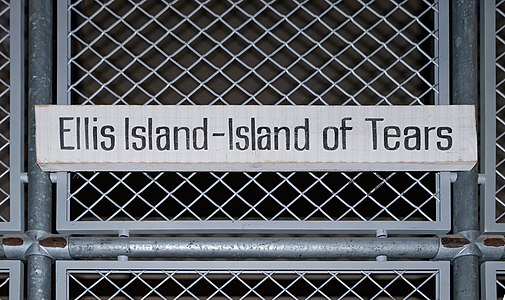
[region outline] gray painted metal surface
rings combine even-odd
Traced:
[[[6,286],[8,290],[8,295],[1,295],[8,297],[8,299],[16,300],[20,300],[24,299],[24,267],[22,261],[6,260],[2,260],[0,263],[0,275],[7,275],[0,283],[0,288]]]
[[[502,299],[505,295],[505,262],[486,262],[481,265],[481,292],[480,299]]]
[[[25,190],[20,178],[25,166],[25,149],[24,145],[25,127],[25,85],[24,40],[24,0],[14,1],[10,4],[10,67],[10,160],[9,164],[10,172],[10,219],[8,223],[0,223],[0,232],[23,232],[25,227],[24,220],[24,206]]]
[[[497,138],[496,125],[497,121],[496,116],[496,62],[496,50],[495,46],[496,32],[496,19],[495,15],[496,11],[496,2],[492,0],[490,1],[481,1],[481,10],[480,27],[481,31],[480,54],[480,68],[481,72],[480,77],[480,116],[481,123],[480,130],[480,173],[485,175],[485,183],[480,185],[481,231],[489,233],[496,232],[503,232],[505,228],[496,223],[496,177],[496,152]]]
[[[248,295],[261,300],[268,293],[274,293],[271,297],[287,295],[291,298],[296,298],[296,292],[290,288],[310,283],[304,289],[305,297],[338,297],[369,298],[382,296],[393,297],[397,292],[393,287],[395,283],[406,283],[412,288],[408,296],[430,299],[450,299],[449,262],[321,262],[263,261],[259,262],[245,261],[205,261],[193,262],[171,261],[148,262],[72,261],[58,261],[56,265],[57,299],[67,299],[71,297],[90,296],[97,298],[104,297],[104,292],[95,286],[104,283],[116,287],[109,295],[130,297],[131,290],[126,286],[136,286],[136,282],[149,287],[142,296],[167,297],[168,292],[173,297],[187,295],[197,298],[200,282],[208,286],[206,297],[219,296],[238,298]],[[271,290],[262,293],[260,286],[269,282],[273,280]],[[436,294],[425,295],[428,290],[422,285],[432,285]],[[80,287],[78,291],[69,290],[69,284],[76,284]],[[234,282],[240,282],[240,289],[234,290],[226,287],[234,286]],[[100,281],[95,283],[87,281],[84,278],[96,278]],[[117,275],[132,278],[126,282],[121,280]],[[364,286],[368,283],[372,284],[371,288],[363,289],[360,283]],[[167,290],[162,287],[174,284],[173,288]],[[150,276],[151,281],[147,282],[142,276]],[[423,279],[417,281],[412,276]]]
[[[409,268],[418,271],[440,270],[430,280],[436,279],[436,294],[439,299],[450,299],[450,274],[448,261],[455,259],[455,299],[477,299],[479,291],[475,286],[478,260],[497,260],[504,257],[505,241],[502,235],[484,238],[475,230],[476,221],[474,208],[462,203],[451,219],[450,174],[442,172],[436,183],[436,194],[428,196],[437,198],[436,217],[428,221],[395,221],[369,220],[329,222],[281,221],[270,222],[233,220],[229,221],[154,221],[147,218],[141,218],[118,221],[113,218],[95,221],[75,220],[68,201],[79,200],[79,195],[68,196],[76,191],[71,180],[85,181],[83,187],[93,187],[101,179],[99,175],[88,177],[77,174],[58,173],[57,187],[58,203],[57,215],[58,229],[62,232],[85,234],[124,233],[154,234],[159,233],[278,233],[332,233],[375,234],[378,229],[386,229],[387,233],[419,234],[424,233],[447,233],[451,227],[451,220],[455,222],[455,231],[464,231],[465,237],[455,237],[443,244],[442,237],[398,238],[270,238],[262,239],[250,237],[210,239],[201,237],[191,238],[121,238],[69,237],[67,247],[75,258],[113,258],[124,259],[137,257],[237,259],[282,257],[292,259],[297,257],[323,259],[367,258],[388,259],[398,258],[439,259],[444,262],[353,262],[267,261],[257,262],[191,261],[151,262],[93,261],[57,262],[57,295],[64,299],[68,296],[69,283],[83,284],[84,293],[94,292],[94,288],[80,280],[85,276],[93,276],[97,283],[105,283],[115,287],[118,296],[123,289],[122,279],[114,274],[126,274],[139,283],[144,279],[140,273],[163,275],[169,283],[180,270],[194,279],[218,285],[217,292],[227,290],[205,274],[211,271],[234,272],[226,278],[240,278],[239,273],[263,269],[285,271],[296,274],[297,282],[312,282],[306,270],[345,270],[366,281],[375,276],[372,269],[386,271],[391,280],[402,281]],[[482,1],[483,55],[482,91],[484,103],[481,108],[483,158],[480,171],[486,175],[481,201],[485,209],[483,231],[503,233],[504,228],[498,217],[500,213],[496,209],[500,202],[495,185],[495,151],[500,145],[495,138],[496,118],[496,68],[500,67],[495,61],[495,15],[498,10],[494,1]],[[449,50],[448,1],[442,1],[435,6],[440,17],[435,20],[439,29],[434,47],[440,54],[436,59],[440,72],[435,72],[435,81],[439,84],[434,103],[441,103],[449,100]],[[485,262],[482,268],[482,299],[497,299],[505,289],[505,269],[497,262]],[[20,87],[11,86],[11,129],[22,134],[22,101],[16,102],[14,98],[22,99],[22,68],[11,68],[11,82]],[[15,174],[23,172],[23,156],[16,157],[14,151],[22,153],[22,141],[15,138],[11,140],[11,179],[11,197],[22,199],[22,185]],[[73,18],[65,1],[58,1],[58,53],[68,53],[69,38],[67,23]],[[49,276],[41,277],[37,270],[50,270],[51,258],[34,254],[29,260],[29,286],[47,287]],[[60,58],[57,62],[58,73],[57,104],[70,104],[68,83],[71,71],[67,60]],[[11,216],[20,216],[18,224],[0,224],[0,232],[22,231],[22,200],[18,209],[11,204]],[[22,265],[18,260],[10,274],[11,291],[22,291]],[[12,46],[22,48],[22,38],[14,33],[22,27],[11,26]],[[22,66],[22,51],[11,52],[12,65],[16,59]],[[109,175],[121,185],[129,180],[127,175]],[[21,2],[13,0],[11,14],[16,10],[21,17]],[[470,178],[472,191],[462,196],[467,198],[475,192],[475,173]],[[360,297],[359,291],[349,285],[348,296]],[[226,178],[216,174],[215,182],[223,182]],[[394,195],[399,199],[408,198],[401,192]],[[380,287],[378,292],[387,292],[386,284]],[[188,183],[194,175],[189,175],[182,180]],[[86,212],[93,214],[93,207],[86,206]],[[459,212],[470,212],[470,217],[463,217]],[[423,291],[415,283],[414,292]],[[0,247],[0,256],[4,256],[4,247]],[[105,190],[100,199],[108,198]],[[137,190],[135,196],[142,196],[142,192]],[[350,182],[359,178],[349,176]],[[466,178],[458,176],[461,184]],[[162,294],[154,285],[152,290]],[[12,17],[13,26],[18,21]],[[315,291],[325,291],[318,286]],[[293,184],[286,175],[286,182]],[[50,289],[43,288],[46,293],[50,293]],[[192,287],[185,286],[187,293]],[[118,211],[128,210],[122,206]]]
[[[381,182],[374,188],[366,191],[366,183],[360,184],[360,174],[347,176],[343,179],[363,193],[354,205],[342,201],[342,205],[349,207],[349,212],[358,213],[358,222],[347,214],[333,216],[333,220],[323,221],[300,216],[289,210],[310,197],[305,194],[311,191],[298,188],[290,179],[296,177],[295,173],[279,176],[281,182],[292,187],[297,195],[286,207],[282,200],[276,199],[276,191],[280,185],[272,189],[261,183],[262,173],[246,175],[248,183],[239,189],[230,188],[229,178],[235,178],[235,174],[207,174],[215,180],[211,187],[200,187],[194,179],[199,173],[187,174],[176,173],[183,189],[189,188],[200,194],[196,199],[172,199],[178,192],[164,186],[161,173],[152,178],[152,174],[134,173],[120,174],[103,172],[94,174],[70,173],[67,178],[60,174],[57,192],[57,230],[63,233],[115,233],[124,229],[134,233],[206,233],[210,232],[231,233],[247,232],[252,233],[373,233],[378,229],[384,229],[391,233],[447,233],[450,229],[450,182],[448,173],[430,174],[428,178],[436,176],[435,188],[426,184],[427,177],[404,173],[377,177]],[[100,23],[99,17],[82,19],[83,25],[71,25],[72,18],[82,18],[78,1],[71,6],[61,0],[58,4],[58,51],[67,55],[58,56],[58,77],[57,86],[58,104],[102,104],[110,100],[113,104],[160,104],[167,99],[152,95],[144,103],[140,100],[126,100],[127,95],[119,96],[109,81],[96,77],[95,71],[100,65],[87,65],[91,60],[83,59],[88,53],[85,47],[81,49],[81,44],[89,43],[92,49],[101,47],[100,36],[95,36],[89,41],[84,41],[79,35],[81,30],[88,25]],[[433,39],[433,53],[423,53],[421,57],[434,56],[423,68],[433,68],[434,75],[433,80],[421,94],[433,93],[433,104],[449,104],[449,49],[448,2],[444,0],[420,9],[419,15],[433,14],[433,24],[425,25],[433,31],[422,40]],[[155,199],[143,199],[142,192],[154,185],[168,195],[149,210],[157,215],[136,216],[134,211],[128,211],[128,206],[141,200],[141,206]],[[378,203],[373,197],[374,190],[390,189],[395,195],[390,204],[381,207],[382,218],[360,216],[360,207],[372,206]],[[259,208],[267,204],[285,206],[283,210],[292,220],[270,218]],[[236,202],[249,206],[249,210],[260,216],[231,216],[225,206]],[[192,71],[193,66],[182,68],[180,78],[185,74],[199,82],[199,89],[212,91],[212,86],[206,86],[216,74],[211,74],[207,80],[193,78]],[[160,40],[148,40],[142,28],[131,32],[128,42],[139,38],[151,45],[146,49],[157,49]],[[245,200],[241,190],[254,185],[265,196],[259,199]],[[405,191],[397,190],[391,178],[404,176],[406,181],[413,180],[412,187]],[[222,185],[233,194],[229,197],[215,199],[205,193],[214,188],[218,189]],[[397,89],[406,90],[412,97],[410,104],[427,104],[431,99],[411,95],[407,82],[398,84]],[[167,53],[162,54],[166,60],[178,64],[175,56],[185,49],[192,49],[191,42],[184,42],[179,38],[182,45],[173,54]],[[102,88],[91,94],[80,90],[87,80],[97,80],[102,83]],[[109,192],[124,185],[134,194],[124,199],[115,199]],[[135,177],[146,178],[148,185],[137,190],[124,183]],[[415,203],[409,202],[407,194],[417,189],[423,189],[418,195],[428,191],[426,198]],[[115,79],[131,76],[128,70],[133,64],[127,64],[124,69],[111,67]],[[403,216],[389,210],[395,203],[405,202],[406,208],[413,210]],[[160,94],[170,85],[177,89],[176,83],[167,80],[154,69],[148,69],[152,77],[166,82]],[[93,201],[82,199],[80,191],[91,189],[103,195]],[[124,50],[115,47],[106,55],[97,53],[109,66],[114,64],[111,57]],[[213,206],[209,217],[193,208],[209,201]],[[97,207],[115,205],[117,212],[102,216]],[[183,206],[179,214],[172,215],[160,208],[166,205],[173,207]],[[344,103],[368,104],[367,99],[349,95],[350,100]],[[188,92],[180,103],[201,104],[190,99],[197,91]],[[181,18],[173,28],[183,27],[186,22],[198,28],[189,18]],[[313,174],[306,179],[313,181],[311,186],[324,182],[322,177]],[[125,7],[127,15],[133,15],[141,10],[140,6]],[[111,99],[96,97],[102,90],[114,95]],[[210,37],[211,41],[231,53],[226,43],[217,41]],[[101,190],[97,182],[112,182],[110,187]],[[366,83],[364,88],[373,90],[374,95],[381,95],[371,84]],[[238,28],[228,35],[245,38]],[[315,205],[313,215],[324,211],[324,206]],[[81,78],[73,79],[69,76],[73,72],[83,72]],[[339,191],[343,188],[329,191],[335,198],[339,198]],[[414,14],[409,16],[415,22],[421,22],[421,17]],[[413,76],[421,76],[420,71],[410,66]],[[174,16],[181,14],[175,6],[161,10],[173,9]],[[166,32],[173,32],[163,24],[156,23]],[[276,64],[275,54],[265,56]],[[401,37],[408,40],[413,38],[401,31]],[[225,220],[212,217],[221,214],[227,215]],[[380,103],[393,104],[386,96]],[[267,29],[251,16],[252,22],[263,28]],[[325,24],[323,19],[315,17],[315,23]],[[351,16],[334,6],[332,8],[351,18]],[[135,85],[145,97],[146,89]],[[206,59],[194,63],[213,64]],[[111,30],[118,24],[104,24]],[[235,87],[242,91],[247,90],[241,86],[238,82]],[[308,36],[300,27],[298,35]],[[310,89],[310,85],[300,81],[301,86]],[[82,50],[76,52],[69,51],[75,46]],[[275,81],[268,81],[265,86],[273,86]],[[219,69],[226,74],[225,67],[213,66]],[[233,59],[240,61],[240,55],[233,55]],[[387,73],[395,64],[381,71]],[[288,100],[291,93],[281,93]],[[119,202],[126,202],[125,207],[117,206]],[[287,71],[287,77],[297,77]],[[260,105],[271,104],[255,100]],[[181,220],[178,215],[190,215]],[[148,19],[144,27],[154,21]],[[254,100],[257,95],[250,94],[250,98]],[[297,8],[306,11],[298,3]],[[324,75],[325,71],[321,69],[318,73]],[[320,42],[320,47],[324,49],[324,43]],[[198,39],[198,33],[191,41]],[[398,79],[386,76],[393,81]],[[367,7],[373,11],[378,8]],[[363,50],[353,47],[358,52]],[[414,46],[410,52],[416,51]],[[119,218],[123,213],[127,216]]]

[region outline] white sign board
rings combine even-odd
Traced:
[[[48,171],[120,170],[127,171],[155,170],[192,171],[307,171],[438,170],[469,170],[475,165],[477,157],[475,110],[474,106],[362,106],[358,107],[336,106],[37,106],[36,111],[36,122],[37,160],[42,169]]]

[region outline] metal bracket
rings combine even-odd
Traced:
[[[486,175],[484,174],[478,174],[478,185],[484,185],[486,182]]]
[[[380,229],[376,230],[376,237],[379,238],[387,238],[388,235],[387,230],[383,229]],[[385,255],[380,255],[376,257],[376,261],[384,262],[388,260],[388,257]]]
[[[482,255],[481,260],[484,261],[495,261],[500,260],[503,256],[505,252],[505,237],[501,235],[483,235],[478,238],[475,243],[481,250]]]
[[[39,255],[48,257],[52,259],[71,259],[68,244],[68,236],[51,234],[44,231],[35,230],[31,231],[28,231],[23,234],[9,235],[5,235],[2,240],[2,243],[6,258],[18,260],[26,260],[27,257],[31,255]]]
[[[461,256],[467,246],[472,242],[465,237],[460,235],[446,235],[444,236],[440,236],[439,239],[440,243],[439,247],[438,252],[434,260],[452,260],[457,257]]]
[[[129,236],[129,231],[124,229],[120,230],[119,229],[118,236],[121,238],[128,238]],[[127,255],[119,255],[117,258],[118,261],[128,261],[128,259],[129,259]]]
[[[450,172],[450,179],[451,183],[453,183],[457,180],[458,176],[458,173],[454,172]]]
[[[449,260],[451,261],[459,257],[466,256],[477,256],[482,261],[492,261],[499,260],[505,255],[505,237],[502,235],[479,235],[479,231],[464,231],[456,235],[449,235],[441,236],[439,250],[434,260]]]

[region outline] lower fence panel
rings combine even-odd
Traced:
[[[246,298],[263,299],[275,299],[279,298],[300,299],[316,298],[327,299],[449,299],[450,291],[449,262],[377,262],[373,261],[349,262],[320,261],[149,261],[58,261],[56,265],[56,299],[191,299],[242,299]]]
[[[0,261],[0,300],[8,299],[13,300],[19,300],[24,299],[23,290],[24,290],[23,285],[24,280],[23,263],[20,261]]]
[[[505,299],[505,262],[498,262],[494,261],[492,262],[486,262],[482,264],[481,269],[481,287],[482,299]]]

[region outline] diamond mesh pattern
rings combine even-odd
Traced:
[[[9,299],[9,274],[8,270],[0,270],[0,299]]]
[[[496,85],[496,150],[496,223],[505,223],[505,17],[505,1],[497,1],[496,12]]]
[[[353,271],[213,271],[206,270],[186,271],[167,271],[133,270],[126,271],[106,270],[85,271],[71,270],[66,272],[69,280],[67,288],[70,299],[212,299],[242,299],[246,298],[257,299],[337,299],[437,299],[437,271],[394,270],[390,271],[371,271],[367,270]]]
[[[505,295],[505,274],[502,273],[504,272],[498,271],[496,274],[496,295]]]
[[[329,221],[352,220],[366,221],[391,220],[401,221],[412,220],[426,220],[433,221],[438,202],[437,194],[432,193],[436,186],[435,175],[428,173],[266,173],[184,173],[167,172],[163,173],[75,173],[72,182],[75,189],[70,195],[71,219],[78,221],[100,221],[123,220],[133,221],[152,220],[266,220],[322,220]]]
[[[213,105],[403,105],[434,104],[438,98],[438,84],[435,79],[438,72],[437,33],[435,26],[438,10],[437,2],[416,0],[398,2],[392,1],[340,1],[316,1],[241,2],[227,1],[182,1],[170,4],[165,1],[72,1],[68,9],[70,24],[68,37],[69,53],[69,76],[68,95],[72,104]],[[439,197],[434,173],[123,173],[71,173],[67,218],[71,221],[169,220],[341,220],[438,221]]]
[[[10,196],[9,165],[10,125],[10,69],[9,38],[9,15],[10,9],[8,1],[1,0],[0,3],[0,222],[8,222],[10,219]]]

